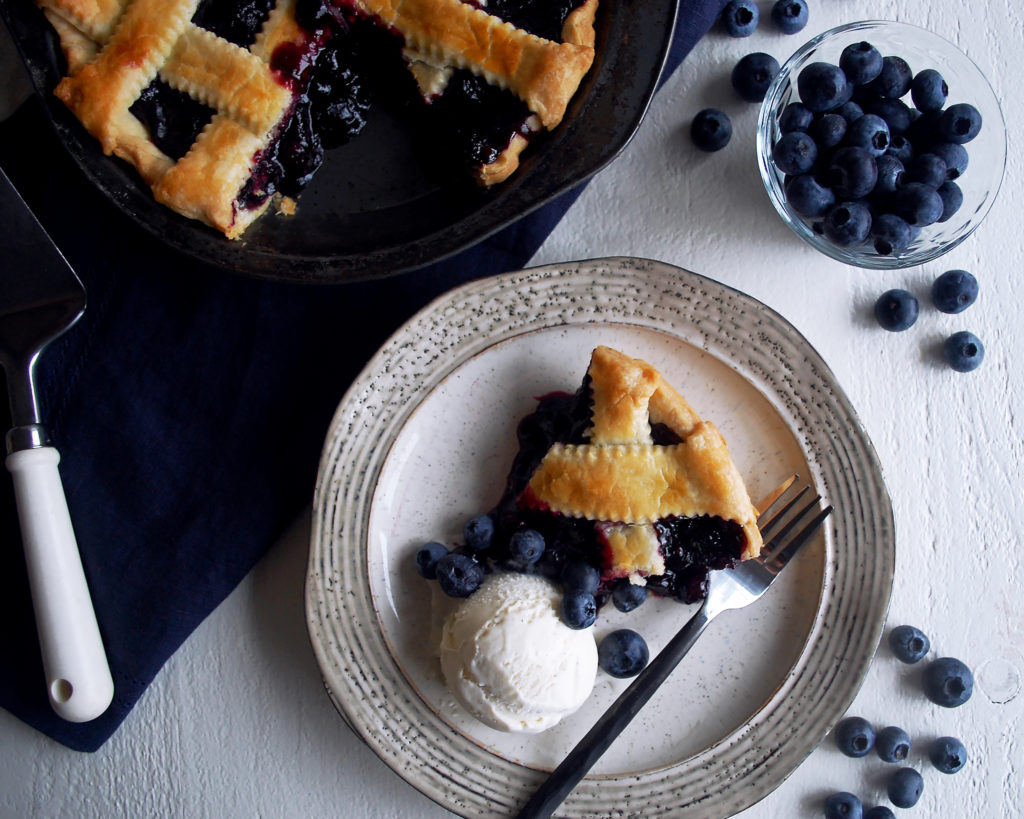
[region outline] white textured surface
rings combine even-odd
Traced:
[[[899,724],[921,740],[912,761],[925,775],[925,794],[914,815],[1015,816],[1024,797],[1024,752],[1017,738],[1024,727],[1024,697],[1018,691],[1024,663],[1024,610],[1019,601],[1024,575],[1019,546],[1024,504],[1020,405],[1024,392],[1017,356],[1024,345],[1017,281],[1024,266],[1019,229],[1024,174],[1018,136],[1024,129],[1018,72],[1024,53],[1018,2],[995,0],[979,12],[954,3],[813,0],[807,36],[842,22],[877,17],[919,23],[957,42],[984,69],[1005,107],[1010,155],[1003,189],[985,225],[942,261],[900,273],[865,272],[833,262],[805,248],[774,214],[757,175],[753,154],[756,108],[736,101],[727,78],[735,59],[757,49],[784,59],[798,43],[771,31],[766,19],[771,3],[762,0],[763,26],[750,40],[731,41],[715,33],[704,40],[663,90],[636,139],[616,162],[597,177],[537,255],[536,263],[621,254],[659,258],[736,286],[781,312],[803,332],[832,366],[876,444],[895,506],[898,558],[890,623],[912,622],[929,631],[936,653],[959,656],[975,669],[980,682],[969,704],[952,712],[930,705],[916,692],[914,671],[895,662],[883,647],[853,710],[879,724]],[[95,755],[76,755],[0,712],[0,816],[314,816],[375,817],[448,815],[402,782],[350,733],[323,692],[306,635],[301,603],[309,523],[304,519],[173,657],[114,738]],[[743,817],[818,816],[823,795],[848,788],[870,800],[880,796],[886,766],[876,760],[849,760],[823,745],[774,793]],[[957,318],[924,307],[916,327],[896,336],[876,329],[870,306],[882,290],[901,285],[924,297],[935,275],[954,266],[974,271],[982,285],[979,303]],[[686,138],[691,115],[711,104],[731,114],[737,132],[725,152],[699,156]],[[987,344],[986,362],[977,372],[962,376],[945,368],[935,350],[946,334],[969,328]],[[925,740],[945,732],[961,736],[973,756],[966,769],[951,777],[936,773],[919,754]]]

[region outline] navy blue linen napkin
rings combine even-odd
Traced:
[[[441,263],[383,282],[315,287],[246,279],[199,263],[156,244],[92,188],[57,143],[37,100],[31,99],[0,127],[0,163],[82,278],[90,296],[84,319],[44,353],[39,372],[44,417],[62,454],[61,471],[83,561],[115,683],[114,701],[105,714],[86,725],[65,722],[52,712],[47,701],[10,478],[0,478],[0,694],[0,706],[62,744],[80,751],[95,751],[115,732],[168,658],[247,573],[311,498],[323,438],[334,410],[349,383],[391,333],[429,300],[469,279],[523,267],[581,191],[570,192],[471,249]],[[683,0],[666,77],[714,22],[724,0]],[[0,420],[9,428],[4,400]],[[43,166],[25,157],[48,157]]]

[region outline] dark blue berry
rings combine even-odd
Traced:
[[[982,343],[978,337],[967,331],[960,331],[947,338],[943,346],[944,355],[950,367],[956,371],[964,373],[972,371],[980,366],[984,358],[985,351]],[[964,699],[968,698],[973,688],[973,678],[966,678],[971,682]],[[949,707],[960,703],[953,702]],[[953,701],[954,697],[949,697],[949,701]],[[938,692],[938,687],[931,689]]]
[[[845,141],[847,145],[863,148],[876,157],[880,156],[886,152],[890,143],[890,132],[887,123],[879,115],[866,113],[849,125],[846,132]]]
[[[905,137],[901,134],[891,134],[888,153],[901,161],[904,165],[912,159],[914,152],[912,143]]]
[[[878,323],[883,329],[893,332],[900,332],[909,329],[917,320],[919,313],[919,303],[916,297],[912,294],[905,290],[896,288],[886,291],[876,301],[874,308],[874,314]]]
[[[799,32],[806,26],[809,16],[808,4],[804,0],[777,0],[771,11],[771,20],[782,33],[789,35]]]
[[[794,102],[788,104],[783,110],[779,118],[779,128],[781,133],[788,133],[794,131],[807,131],[814,120],[814,113],[799,102]]]
[[[906,166],[906,181],[911,182],[918,182],[937,189],[946,180],[947,168],[946,163],[938,156],[932,153],[925,153],[915,156]]]
[[[967,150],[961,144],[940,142],[933,145],[929,148],[929,152],[939,157],[946,163],[947,169],[946,178],[951,181],[959,178],[967,169],[969,157]]]
[[[943,210],[937,221],[941,223],[948,221],[959,210],[963,203],[964,199],[963,193],[959,186],[954,182],[950,181],[946,181],[937,188],[937,192],[943,204]]]
[[[895,819],[895,815],[892,810],[885,806],[876,806],[864,812],[864,819]]]
[[[475,551],[482,551],[490,547],[494,532],[494,520],[488,515],[479,515],[471,518],[464,524],[463,535],[465,545]]]
[[[950,657],[943,657],[932,661],[925,668],[922,681],[925,695],[934,703],[947,708],[957,707],[967,702],[973,692],[974,681],[972,672],[961,660]]]
[[[830,188],[822,186],[811,173],[790,178],[785,185],[785,190],[787,201],[796,212],[807,217],[814,217],[823,215],[835,204],[835,197]]]
[[[545,550],[545,542],[543,536],[537,531],[530,529],[524,529],[514,533],[509,542],[509,549],[512,560],[518,564],[533,565],[538,561]]]
[[[903,163],[897,158],[891,154],[886,154],[876,158],[877,176],[877,181],[872,193],[876,196],[894,193],[903,183],[905,176],[905,169]]]
[[[872,245],[879,255],[888,256],[906,249],[912,243],[913,237],[912,228],[901,218],[893,214],[883,213],[872,220],[871,233]]]
[[[853,794],[848,792],[838,792],[827,797],[824,803],[824,819],[862,819],[863,813],[863,808],[861,800]]]
[[[823,62],[814,62],[803,68],[797,78],[797,86],[800,99],[806,107],[815,112],[825,112],[838,107],[847,101],[848,81],[841,68],[835,65]]]
[[[834,110],[834,112],[845,119],[848,124],[854,121],[864,114],[864,111],[859,104],[851,100],[844,103]]]
[[[848,128],[848,121],[842,116],[837,113],[826,113],[818,116],[810,127],[808,132],[820,148],[828,148],[836,146],[843,140]]]
[[[948,86],[940,73],[936,69],[929,68],[920,72],[913,78],[911,86],[911,94],[914,105],[919,110],[923,112],[940,110],[944,107],[948,94]]]
[[[956,773],[966,764],[967,756],[966,750],[962,742],[958,738],[947,736],[937,738],[931,744],[928,751],[929,758],[935,768],[943,773],[949,774]]]
[[[426,579],[431,580],[436,579],[436,563],[449,552],[443,544],[433,541],[426,544],[418,550],[415,556],[416,567],[420,575]]]
[[[612,676],[619,678],[627,678],[635,676],[646,666],[649,658],[649,649],[641,635],[631,629],[621,629],[610,632],[602,639],[598,647],[598,658],[599,666]]]
[[[878,174],[877,164],[873,155],[863,148],[849,146],[837,149],[832,155],[826,171],[827,178],[837,197],[845,199],[858,199],[867,195],[874,189]]]
[[[891,134],[905,134],[910,128],[915,118],[915,112],[900,99],[879,99],[866,101],[862,105],[863,112],[874,114],[885,120]]]
[[[731,80],[734,89],[741,98],[749,102],[761,102],[764,98],[768,88],[778,73],[780,67],[778,61],[773,57],[763,52],[756,52],[742,57],[732,71]]]
[[[927,636],[916,627],[908,625],[901,625],[892,629],[888,639],[890,647],[897,659],[906,664],[913,664],[918,662],[926,656],[930,648],[930,642]]]
[[[812,168],[817,158],[818,153],[816,143],[809,134],[799,131],[795,131],[782,135],[772,148],[772,158],[777,168],[784,174],[803,174]]]
[[[892,763],[905,761],[910,753],[911,741],[906,731],[896,726],[889,726],[877,732],[875,747],[876,753],[882,761]]]
[[[863,85],[875,79],[881,72],[883,63],[881,53],[870,43],[863,41],[846,46],[841,54],[839,62],[840,67],[851,82],[857,85]]]
[[[911,225],[921,227],[935,223],[941,216],[944,209],[942,200],[935,188],[918,182],[906,182],[891,196],[892,211],[903,218]]]
[[[468,597],[479,588],[484,578],[484,569],[479,563],[468,556],[463,554],[452,552],[440,558],[436,564],[436,576],[440,587],[448,596],[460,598]]]
[[[891,55],[883,57],[881,70],[878,76],[866,86],[868,92],[880,98],[898,99],[906,95],[910,89],[913,76],[911,68],[905,60],[897,56]]]
[[[868,721],[859,717],[848,717],[838,722],[833,731],[833,739],[838,749],[846,756],[857,758],[863,757],[870,753],[874,746],[876,735],[874,729]]]
[[[733,130],[729,117],[721,109],[707,108],[697,113],[691,124],[691,138],[695,146],[704,152],[715,152],[726,146],[731,138]]]
[[[573,561],[565,564],[560,575],[560,580],[564,590],[568,591],[573,590],[585,592],[593,595],[598,589],[600,582],[600,573],[598,569],[587,563],[580,561]]]
[[[562,602],[562,619],[571,629],[583,629],[593,625],[597,616],[597,604],[593,594],[576,589],[565,591]]]
[[[868,207],[860,201],[838,203],[825,215],[824,226],[825,236],[834,244],[841,247],[851,247],[863,243],[869,236],[872,220]]]
[[[979,291],[978,282],[972,274],[964,270],[955,269],[946,271],[936,278],[932,286],[931,293],[933,304],[941,313],[956,314],[965,310],[976,301]]]
[[[750,36],[756,29],[759,19],[759,9],[757,3],[752,0],[730,0],[723,9],[721,16],[722,25],[729,36],[741,38]]]
[[[982,117],[979,111],[974,106],[967,103],[957,103],[946,108],[938,118],[938,135],[942,140],[958,144],[964,144],[975,138],[982,128]]]
[[[645,586],[632,583],[627,577],[617,581],[612,591],[612,601],[616,609],[625,612],[629,612],[640,606],[646,599],[647,591]]]
[[[923,779],[920,773],[913,768],[905,767],[894,772],[888,782],[887,791],[890,801],[898,808],[910,808],[917,804],[923,791]]]

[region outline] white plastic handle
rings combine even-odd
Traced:
[[[113,684],[86,581],[58,469],[59,453],[52,446],[14,451],[6,459],[7,469],[12,473],[49,699],[52,707],[59,716],[71,722],[87,722],[101,715],[112,701]]]

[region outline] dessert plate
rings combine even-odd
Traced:
[[[327,155],[326,162],[300,198],[297,214],[289,219],[266,214],[237,241],[229,241],[216,231],[157,204],[129,165],[102,154],[98,144],[51,92],[62,75],[62,57],[55,34],[32,0],[12,0],[0,4],[1,13],[20,51],[57,134],[92,183],[122,211],[158,239],[199,260],[257,277],[310,282],[340,282],[378,278],[426,265],[472,245],[587,179],[610,161],[625,147],[643,118],[655,90],[671,41],[679,0],[649,0],[640,13],[625,0],[602,0],[596,20],[596,55],[560,126],[537,138],[512,179],[487,191],[452,174],[431,176],[418,153],[416,139],[378,107],[360,137]]]
[[[869,666],[884,625],[893,580],[894,531],[891,505],[874,451],[845,395],[820,357],[790,324],[760,302],[709,279],[656,261],[618,258],[536,268],[469,283],[429,304],[383,346],[343,398],[327,435],[315,493],[306,604],[311,639],[328,691],[346,722],[406,781],[447,808],[465,816],[507,816],[514,812],[628,682],[599,673],[594,693],[584,708],[543,734],[521,735],[495,732],[464,714],[445,689],[431,646],[437,622],[433,586],[416,574],[412,555],[425,540],[458,541],[463,520],[495,504],[516,448],[515,425],[546,391],[576,389],[594,346],[604,343],[649,361],[721,430],[754,499],[796,470],[837,507],[829,526],[758,605],[722,616],[561,809],[566,817],[636,814],[721,817],[741,810],[769,793],[804,759],[850,705]],[[596,634],[621,626],[635,628],[656,652],[694,609],[668,600],[651,600],[629,615],[605,607]]]

